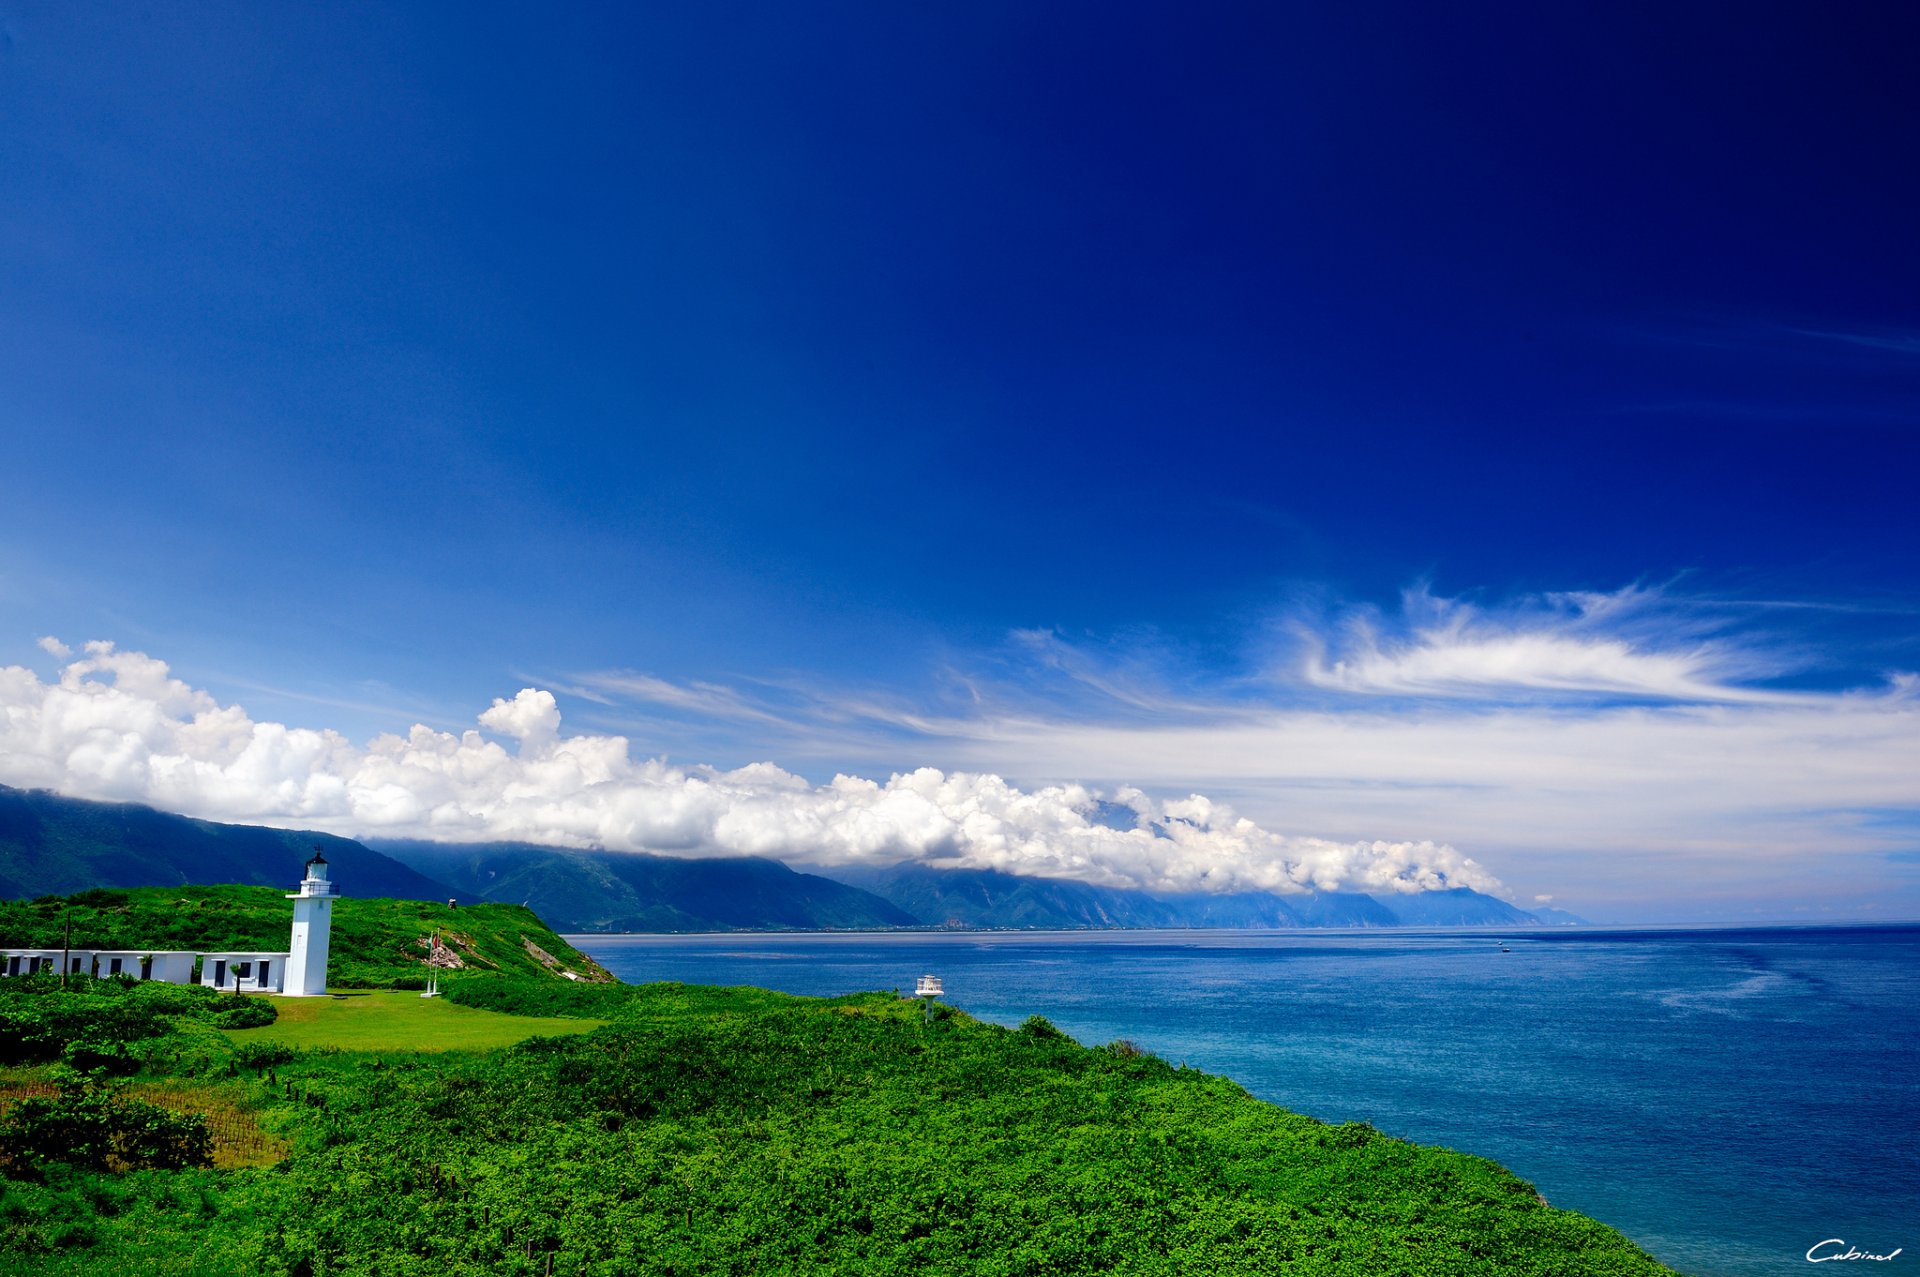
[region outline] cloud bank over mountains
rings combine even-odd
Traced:
[[[1040,785],[1069,778],[1094,786],[1136,785],[1159,794],[1202,790],[1267,828],[1306,828],[1329,838],[1417,838],[1469,849],[1519,890],[1644,917],[1650,902],[1676,902],[1668,915],[1783,916],[1810,901],[1862,914],[1915,912],[1920,897],[1920,679],[1913,674],[1913,608],[1906,600],[1787,600],[1685,592],[1672,584],[1470,601],[1409,589],[1396,609],[1322,604],[1314,591],[1210,651],[1147,630],[1102,637],[1020,629],[998,649],[953,653],[929,693],[757,680],[679,691],[621,671],[569,675],[599,721],[649,736],[713,729],[707,748],[724,757],[730,746],[715,714],[692,717],[682,706],[693,691],[790,764],[864,769],[907,754],[962,771],[989,770]]]
[[[1397,609],[1292,607],[1211,652],[1143,630],[1107,637],[1013,630],[1000,647],[942,651],[916,684],[849,684],[792,673],[683,681],[626,669],[521,673],[470,730],[379,725],[468,722],[466,707],[387,711],[348,734],[258,720],[137,653],[43,642],[59,673],[0,669],[0,781],[232,820],[452,840],[500,838],[690,855],[756,854],[820,865],[909,860],[1172,890],[1502,888],[1464,847],[1524,896],[1553,895],[1593,917],[1777,917],[1829,907],[1860,917],[1920,912],[1920,699],[1909,605],[1902,600],[1822,602],[1687,595],[1667,586],[1470,603],[1411,589]],[[353,703],[312,695],[261,720],[312,711],[351,716]],[[723,765],[688,766],[649,756],[661,745]]]
[[[755,855],[825,865],[913,861],[1168,891],[1339,890],[1406,893],[1463,886],[1496,893],[1502,884],[1454,848],[1425,841],[1338,841],[1276,834],[1199,795],[1164,802],[1128,786],[1103,794],[1073,783],[1022,791],[993,773],[919,769],[881,782],[842,774],[819,786],[767,762],[726,770],[633,757],[625,736],[564,732],[557,700],[549,691],[527,688],[480,713],[477,729],[455,734],[419,726],[356,746],[340,733],[260,721],[173,676],[165,662],[103,642],[88,643],[78,658],[58,640],[44,639],[42,648],[65,663],[51,683],[21,665],[0,668],[0,782],[90,798],[135,801],[202,818],[453,841],[500,839],[688,855]]]

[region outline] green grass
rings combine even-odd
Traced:
[[[531,1037],[581,1033],[600,1027],[603,1021],[574,1018],[516,1016],[456,1005],[443,998],[421,998],[417,993],[374,991],[337,994],[330,998],[274,999],[280,1018],[272,1025],[261,1028],[226,1031],[233,1042],[275,1042],[299,1049],[331,1047],[352,1051],[483,1051],[516,1044]]]

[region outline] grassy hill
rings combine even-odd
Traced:
[[[1407,1274],[1416,1277],[1650,1277],[1667,1271],[1602,1223],[1546,1205],[1530,1185],[1485,1159],[1404,1143],[1362,1124],[1331,1126],[1260,1102],[1229,1081],[1170,1065],[1123,1043],[1085,1049],[1037,1018],[1014,1031],[878,993],[810,1000],[750,989],[599,985],[497,978],[466,980],[442,1003],[391,996],[388,1035],[377,1050],[288,1051],[281,1027],[208,1031],[241,1067],[205,1062],[198,1085],[260,1128],[253,1158],[278,1165],[92,1172],[40,1168],[7,1184],[0,1216],[0,1269],[44,1275],[396,1274],[865,1273],[989,1274]],[[404,1053],[394,1037],[435,1045],[456,1011],[508,1020],[520,1013],[607,1021],[603,1027],[484,1052]],[[0,1166],[21,1137],[0,1120]]]
[[[427,939],[437,931],[461,966],[445,973],[451,981],[470,971],[552,979],[566,972],[586,981],[611,979],[595,962],[571,947],[526,907],[496,903],[450,906],[443,902],[349,898],[336,900],[331,933],[329,984],[338,987],[418,987],[426,973]],[[224,885],[169,888],[95,889],[67,897],[45,896],[32,901],[0,901],[0,947],[58,947],[69,915],[73,947],[145,950],[284,950],[290,941],[291,905],[283,888]]]

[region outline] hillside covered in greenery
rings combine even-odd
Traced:
[[[569,945],[526,907],[499,903],[450,906],[442,902],[342,897],[334,904],[328,982],[333,987],[423,987],[432,938],[437,932],[448,954],[449,975],[467,971],[550,978],[567,973],[584,980],[610,980],[598,964]],[[0,947],[60,947],[70,917],[73,948],[152,950],[284,950],[288,946],[292,911],[284,890],[270,887],[225,885],[170,888],[94,889],[66,897],[46,896],[30,901],[0,901]]]
[[[103,887],[122,888],[220,882],[290,887],[301,877],[301,867],[319,846],[333,867],[333,876],[343,889],[358,896],[445,900],[452,893],[444,885],[358,842],[328,834],[199,820],[163,812],[142,804],[99,802],[0,785],[0,897],[17,898]]]
[[[129,1085],[197,1086],[259,1127],[258,1153],[210,1168],[189,1138],[157,1143],[151,1117],[104,1092],[32,1101],[29,1123],[0,1117],[0,1268],[12,1273],[112,1277],[122,1274],[508,1274],[1041,1273],[1650,1275],[1666,1271],[1605,1225],[1546,1205],[1529,1185],[1484,1159],[1410,1145],[1362,1125],[1330,1126],[1257,1101],[1231,1082],[1167,1064],[1124,1043],[1084,1049],[1038,1018],[1013,1031],[878,992],[820,1001],[752,990],[468,977],[440,1002],[374,992],[414,1023],[352,1050],[291,1048],[276,1026],[222,1029],[186,1018],[178,1032],[222,1044],[213,1055],[134,1045],[146,1071]],[[450,1010],[507,1024],[522,1014],[605,1021],[601,1027],[482,1052],[436,1051],[434,1019]],[[22,1147],[66,1130],[48,1114],[89,1104],[147,1141],[103,1161]],[[58,987],[44,978],[0,986],[18,1018]],[[32,1070],[13,1069],[0,1085],[28,1086]]]
[[[800,873],[776,861],[757,857],[689,858],[622,852],[569,850],[524,843],[440,844],[391,839],[373,841],[380,851],[472,898],[525,902],[560,929],[575,932],[651,932],[771,929],[852,929],[920,926],[921,919],[862,889],[815,874]]]

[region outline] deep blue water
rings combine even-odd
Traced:
[[[1234,1078],[1260,1097],[1332,1122],[1366,1119],[1390,1134],[1488,1156],[1534,1183],[1550,1201],[1611,1223],[1667,1264],[1702,1277],[1831,1272],[1807,1265],[1807,1248],[1830,1237],[1878,1254],[1909,1249],[1876,1273],[1920,1264],[1920,1073],[1912,1039],[1920,1018],[1920,927],[1510,932],[1143,932],[571,937],[623,980],[755,985],[813,996],[911,985],[922,972],[943,976],[949,1003],[1003,1025],[1040,1013],[1086,1044],[1127,1038],[1163,1057]]]

